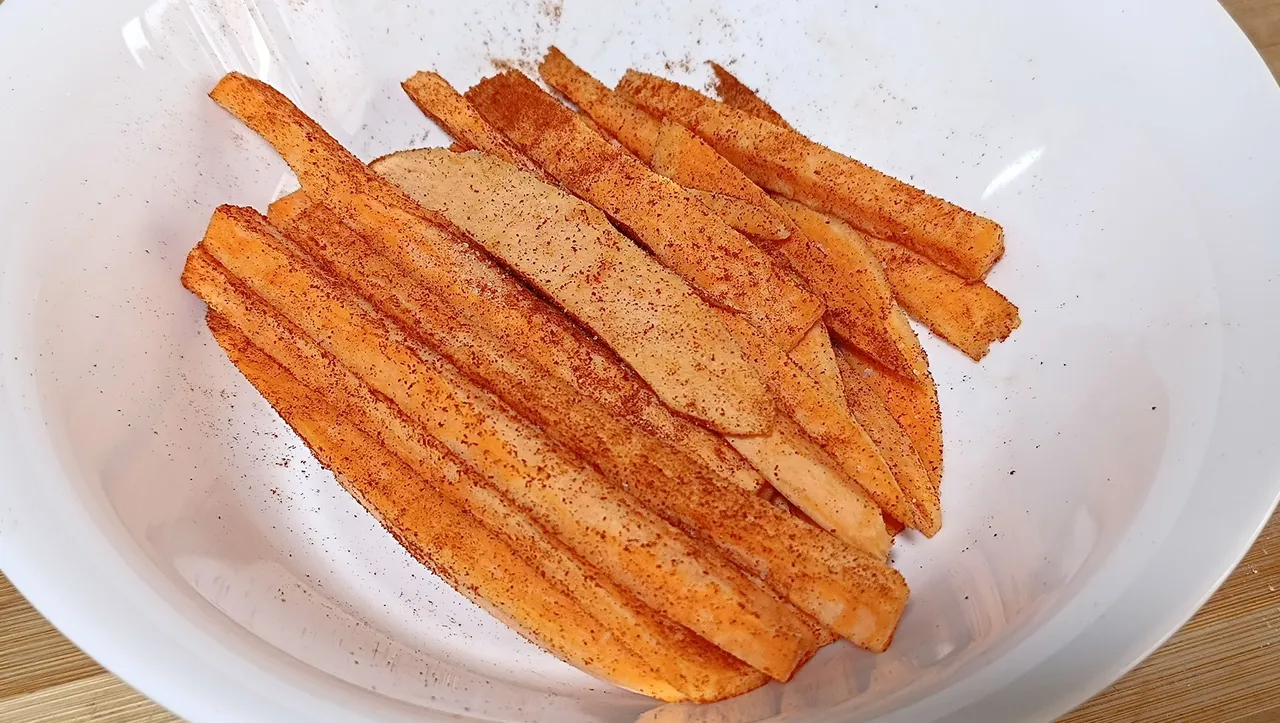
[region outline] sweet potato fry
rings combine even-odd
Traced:
[[[253,343],[324,397],[349,422],[378,440],[453,504],[471,514],[489,530],[506,540],[535,568],[591,613],[608,634],[639,655],[691,700],[713,700],[731,696],[760,685],[762,674],[649,608],[585,562],[448,451],[408,420],[386,397],[374,394],[361,380],[316,345],[307,335],[233,280],[204,251],[198,249],[190,256],[183,276],[185,284],[209,303],[211,314],[240,322]],[[439,522],[451,534],[462,534],[444,521]]]
[[[839,346],[836,353],[850,368],[851,372],[858,374],[880,398],[891,415],[897,421],[911,441],[921,461],[929,471],[935,490],[939,487],[942,475],[943,451],[942,415],[938,402],[936,385],[931,375],[912,381],[888,371],[849,347]]]
[[[781,408],[813,439],[832,455],[851,482],[851,490],[856,493],[864,491],[878,507],[909,524],[914,522],[912,510],[886,462],[872,441],[854,418],[845,404],[832,400],[811,376],[806,374],[783,352],[770,343],[755,329],[738,318],[726,316],[726,324],[738,339],[745,353],[762,371]],[[877,508],[870,506],[871,527],[878,538],[884,527]]]
[[[726,437],[732,445],[766,474],[775,489],[792,505],[818,526],[855,549],[863,551],[879,562],[886,559],[892,541],[885,530],[880,510],[857,484],[847,478],[838,463],[793,420],[781,415],[772,433],[761,436]]]
[[[257,294],[281,312],[374,389],[384,395],[519,506],[525,508],[564,543],[641,600],[758,669],[784,681],[813,651],[813,635],[800,615],[719,556],[702,547],[604,479],[588,465],[570,455],[488,393],[474,386],[446,361],[410,339],[348,291],[289,248],[289,243],[251,209],[219,208],[200,246]]]
[[[681,188],[616,149],[552,97],[515,70],[485,80],[468,91],[466,97],[490,121],[570,190],[616,219],[663,262],[718,306],[744,313],[776,343],[789,350],[822,314],[822,303],[783,274],[766,255]]]
[[[566,339],[565,320],[538,303],[537,298],[466,240],[442,215],[425,210],[392,185],[377,176],[274,88],[237,73],[226,74],[210,94],[214,100],[270,143],[295,172],[307,196],[330,208],[428,286],[507,335],[513,344],[546,342],[557,345],[555,354],[574,354],[570,364],[584,386],[595,385],[601,393],[619,390],[616,375],[603,367],[597,355]],[[748,434],[767,426],[720,381],[712,386],[684,387],[666,376],[646,380],[665,404],[718,430]]]
[[[854,553],[832,537],[778,509],[769,502],[718,477],[705,466],[650,436],[516,354],[507,353],[494,339],[454,319],[446,307],[404,276],[344,225],[324,226],[324,215],[310,208],[286,217],[273,208],[288,235],[390,315],[452,361],[462,371],[499,394],[513,408],[571,450],[594,461],[609,479],[625,484],[630,492],[674,525],[712,545],[744,569],[759,575],[775,592],[857,644],[873,647],[883,644],[892,628],[898,602],[905,599],[900,581],[888,568]]]
[[[691,456],[723,478],[748,491],[757,492],[767,487],[762,477],[723,439],[680,417],[673,415],[633,373],[576,328],[560,324],[547,324],[548,332],[532,334],[516,339],[511,329],[502,324],[512,312],[501,308],[488,315],[459,315],[459,325],[466,324],[482,331],[501,348],[518,352],[601,405],[608,411]],[[340,234],[335,242],[358,248],[365,240],[354,233],[327,207],[312,202],[299,192],[271,204],[270,219],[278,224],[318,238],[327,232]],[[421,278],[397,263],[396,267],[404,273],[403,285],[416,287],[447,304],[451,310],[459,311],[459,299],[441,294],[421,282]],[[539,299],[536,304],[514,307],[536,320],[540,315],[551,316],[552,322],[565,321]],[[527,294],[513,298],[518,301],[535,298]]]
[[[914,333],[894,303],[883,277],[872,257],[865,251],[859,256],[846,246],[829,247],[820,234],[824,231],[792,213],[794,202],[772,198],[728,161],[685,128],[664,119],[659,135],[653,163],[655,170],[682,185],[736,198],[765,212],[787,227],[788,233],[784,241],[771,247],[771,253],[798,273],[823,300],[826,306],[824,319],[831,330],[895,371],[912,376],[924,372],[923,352]]]
[[[545,180],[551,182],[542,170],[509,140],[482,118],[478,112],[438,73],[419,71],[401,84],[407,95],[422,111],[440,125],[451,136],[468,148],[462,150],[474,149],[497,157]]]
[[[785,129],[794,130],[792,126],[753,90],[722,66],[712,61],[708,63],[712,67],[715,77],[716,93],[725,104]]]
[[[801,135],[738,110],[678,84],[650,75],[629,70],[618,86],[618,92],[652,113],[670,117],[691,129],[763,187],[839,217],[869,234],[905,245],[968,280],[980,280],[1003,253],[1003,231],[998,224],[931,195],[818,144]]]
[[[659,124],[657,120],[633,104],[617,97],[612,90],[576,66],[557,47],[552,46],[539,64],[539,72],[546,83],[567,97],[597,124],[645,163],[652,157]]]
[[[789,354],[792,360],[807,374],[814,379],[827,397],[840,403],[844,403],[845,395],[843,383],[828,330],[825,324],[819,322],[809,331],[801,341]]]
[[[224,319],[210,315],[209,327],[232,361],[302,439],[321,463],[333,471],[340,482],[413,556],[473,602],[499,616],[527,638],[567,662],[618,685],[667,701],[687,699],[652,668],[650,660],[628,648],[574,599],[520,556],[512,546],[438,491],[438,486],[450,484],[439,469],[437,478],[429,482],[356,427],[318,393],[305,386]]]
[[[938,487],[902,427],[889,411],[881,397],[847,357],[842,355],[838,360],[842,372],[848,407],[888,464],[914,514],[913,519],[894,518],[917,529],[929,537],[935,535],[941,526],[941,510]]]
[[[854,245],[867,247],[858,256],[870,252],[879,262],[898,302],[913,317],[921,321],[935,333],[977,361],[984,356],[992,343],[1004,340],[1020,323],[1017,308],[998,292],[981,282],[968,282],[925,258],[901,246],[861,234],[837,219],[827,217],[826,232],[833,235],[828,246]],[[774,124],[788,127],[778,114],[723,68],[712,63],[726,104]],[[810,210],[810,223],[817,223],[821,215]],[[825,234],[820,230],[810,234],[821,241]],[[868,347],[853,340],[852,344],[868,352]],[[903,328],[895,323],[889,328]],[[882,364],[893,365],[880,358]]]
[[[759,207],[745,201],[723,194],[686,187],[686,191],[695,197],[724,220],[730,227],[751,238],[769,242],[777,242],[785,239],[791,234],[787,225]]]
[[[679,304],[680,289],[665,285],[661,277],[645,271],[647,266],[658,266],[636,248],[628,249],[620,237],[610,242],[611,229],[603,216],[591,223],[594,209],[494,159],[426,150],[400,153],[375,162],[375,170],[400,185],[426,207],[437,208],[521,273],[526,274],[548,295],[603,335],[610,316],[626,310],[648,294],[631,286],[660,291],[638,320],[642,324],[655,324],[667,310],[660,304]],[[879,460],[842,403],[812,399],[821,392],[814,381],[805,379],[802,393],[784,387],[784,391],[800,397],[805,430],[823,434],[816,438],[864,484],[877,485],[876,500],[886,499],[892,490],[900,502],[902,498],[882,461],[879,468],[871,468],[865,454]],[[787,352],[769,342],[744,319],[725,312],[724,316],[751,329],[753,344],[757,339],[771,348],[770,360],[787,361]],[[791,364],[786,371],[795,376],[806,376]],[[750,350],[752,361],[759,366],[758,350]],[[739,344],[744,332],[731,325]],[[624,328],[622,333],[637,336],[638,332]],[[709,331],[694,337],[711,339]],[[694,310],[679,312],[685,316],[694,316]]]
[[[789,199],[777,197],[776,202],[805,235],[822,248],[812,253],[822,252],[823,275],[839,276],[841,285],[851,291],[844,295],[845,303],[840,307],[852,312],[842,317],[842,338],[871,357],[899,373],[913,377],[927,373],[927,362],[924,351],[906,316],[895,301],[892,288],[876,257],[862,244],[857,243],[861,236],[851,236],[852,229],[840,221],[814,211]]]
[[[968,282],[904,247],[883,240],[862,236],[866,246],[880,262],[896,297],[908,314],[924,323],[929,329],[976,361],[980,361],[989,350],[991,344],[1006,339],[1020,324],[1018,308],[1004,296],[984,282]]]
[[[662,173],[653,163],[661,125],[660,121],[620,96],[572,62],[557,48],[552,46],[539,66],[542,77],[550,86],[564,95],[580,109],[579,117],[594,130],[633,155],[644,164],[653,166],[655,171]],[[682,186],[718,215],[732,228],[750,237],[774,241],[786,238],[789,232],[785,225],[760,208],[731,196]]]
[[[762,242],[778,262],[795,269],[827,305],[826,319],[831,328],[893,369],[912,375],[923,372],[921,351],[909,327],[904,327],[910,336],[903,338],[900,329],[884,326],[879,316],[866,314],[879,301],[877,288],[861,288],[867,283],[857,276],[852,277],[820,246],[811,241],[781,207],[743,173],[690,131],[667,119],[660,122],[600,83],[553,47],[542,64],[543,78],[600,122],[660,174],[675,181],[717,213],[732,227]]]
[[[437,148],[394,153],[375,162],[372,168],[427,208],[438,210],[500,260],[596,334],[644,377],[666,374],[679,377],[684,383],[704,385],[717,378],[740,399],[750,403],[756,417],[770,421],[774,413],[764,385],[719,319],[719,315],[675,275],[614,229],[601,211],[496,158],[473,154],[452,154]]]

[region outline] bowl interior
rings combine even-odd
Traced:
[[[397,87],[414,69],[433,68],[465,87],[504,62],[525,69],[552,42],[608,83],[633,66],[704,86],[707,58],[727,64],[813,138],[1003,223],[1009,251],[989,280],[1021,308],[1023,326],[978,365],[921,330],[940,389],[946,429],[945,528],[934,540],[900,537],[893,558],[912,586],[913,602],[890,652],[874,657],[842,644],[826,649],[787,686],[775,685],[708,709],[669,708],[648,715],[695,721],[711,713],[742,721],[801,714],[864,715],[888,712],[977,675],[1083,594],[1099,595],[1099,574],[1138,570],[1151,549],[1132,544],[1135,528],[1158,540],[1171,527],[1197,481],[1216,415],[1224,366],[1222,283],[1220,258],[1232,243],[1206,205],[1205,178],[1191,171],[1167,145],[1144,98],[1100,59],[1069,57],[1086,28],[1022,4],[668,3],[417,3],[161,2],[96,8],[71,55],[84,61],[29,82],[51,137],[13,150],[23,204],[6,231],[0,340],[4,378],[20,422],[113,543],[153,567],[163,596],[186,599],[197,625],[235,623],[253,655],[289,656],[327,685],[347,686],[371,711],[440,711],[489,719],[634,720],[652,703],[594,681],[534,648],[456,594],[413,561],[325,472],[223,356],[202,324],[203,306],[178,285],[180,266],[218,203],[264,206],[293,185],[285,164],[203,95],[223,71],[239,70],[273,82],[366,160],[400,148],[448,143]],[[1275,284],[1258,288],[1258,303],[1280,301]]]

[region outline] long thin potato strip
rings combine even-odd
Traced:
[[[208,326],[233,362],[303,440],[323,466],[331,469],[345,488],[417,559],[462,594],[508,623],[525,637],[569,663],[616,684],[669,702],[686,698],[660,677],[647,660],[623,645],[585,609],[520,556],[511,545],[437,490],[452,483],[446,470],[430,470],[438,475],[429,482],[391,453],[255,345],[243,333],[221,317],[211,315]]]
[[[880,508],[909,524],[914,523],[914,515],[890,468],[871,439],[854,418],[843,400],[832,400],[812,377],[806,374],[783,352],[767,342],[756,330],[740,319],[727,318],[726,323],[735,334],[748,355],[763,371],[767,382],[789,417],[795,420],[804,431],[833,456],[850,481],[861,487]],[[869,505],[868,515],[874,518],[870,526],[879,534],[883,526],[875,505]]]
[[[1001,294],[982,282],[969,282],[904,247],[861,234],[836,219],[828,217],[831,227],[858,235],[863,244],[879,261],[898,301],[910,315],[923,323],[932,331],[977,361],[985,355],[992,343],[1004,340],[1020,323],[1018,309]],[[712,63],[719,85],[719,91],[725,103],[756,117],[787,128],[791,128],[771,107],[722,67]]]
[[[646,161],[658,173],[678,183],[718,213],[731,225],[757,240],[781,264],[792,268],[826,304],[825,322],[832,330],[891,368],[908,375],[924,373],[923,353],[910,327],[893,325],[893,319],[879,309],[878,291],[861,273],[851,273],[842,265],[844,260],[814,241],[778,204],[746,175],[690,131],[666,118],[659,121],[591,76],[553,47],[539,66],[545,80],[595,118],[610,133]]]
[[[935,487],[939,487],[942,477],[943,445],[942,415],[938,400],[936,385],[931,375],[913,381],[891,373],[851,348],[841,346],[836,351],[879,397],[910,439],[920,459],[929,471]]]
[[[401,84],[406,93],[423,112],[434,120],[451,136],[467,147],[455,150],[475,149],[502,159],[549,182],[552,180],[514,144],[493,127],[438,73],[419,71]]]
[[[547,314],[529,309],[536,304],[524,288],[466,240],[442,215],[423,209],[393,185],[381,179],[274,88],[237,72],[225,75],[209,96],[265,139],[293,169],[308,196],[338,212],[342,219],[376,243],[382,252],[400,260],[422,278],[475,313],[492,313],[492,308],[477,311],[477,305],[497,304],[508,316],[509,332],[516,338],[561,333]],[[696,418],[718,430],[746,434],[766,430],[769,423],[752,401],[736,396],[734,384],[724,379],[709,385],[684,385],[678,377],[657,377],[654,391],[671,407]]]
[[[481,521],[487,528],[509,541],[522,556],[592,613],[612,637],[638,653],[692,700],[722,699],[759,685],[761,674],[649,608],[584,561],[435,440],[407,418],[386,397],[373,393],[366,384],[317,346],[306,334],[232,279],[209,255],[198,248],[189,258],[183,277],[185,285],[209,304],[211,312],[238,324],[256,345],[309,386],[323,394],[327,402],[425,478],[432,480],[439,492]]]
[[[842,378],[828,329],[824,323],[818,323],[811,329],[797,346],[788,354],[796,364],[817,382],[819,386],[828,397],[842,402],[845,398]]]
[[[877,645],[892,625],[893,611],[902,594],[895,576],[888,568],[840,551],[842,546],[826,535],[785,514],[766,501],[730,485],[687,458],[614,417],[598,405],[501,348],[493,340],[454,321],[435,299],[402,278],[393,265],[362,247],[364,242],[343,226],[323,228],[303,213],[283,222],[286,229],[298,229],[294,237],[370,298],[379,299],[406,328],[412,328],[463,370],[481,380],[521,413],[585,458],[592,459],[611,478],[628,485],[629,490],[674,525],[707,541],[743,568],[760,576],[780,595],[859,645]],[[501,187],[486,186],[477,176],[501,161],[441,155],[439,151],[415,151],[388,158],[387,163],[400,158],[398,173],[379,163],[374,166],[394,179],[408,173],[426,185],[425,176],[442,172],[476,191],[476,198],[500,203],[507,199]],[[552,225],[555,214],[541,213],[537,202],[528,198],[523,210]],[[528,236],[519,231],[519,219],[508,214],[505,221],[532,243]],[[586,241],[576,235],[580,248]],[[451,205],[448,214],[460,209]]]
[[[837,358],[842,371],[848,407],[888,464],[914,514],[912,519],[895,518],[931,537],[939,531],[942,521],[938,484],[920,458],[911,440],[886,406],[881,396],[846,354]]]
[[[452,153],[440,148],[395,153],[375,161],[374,170],[397,185],[425,207],[440,211],[469,236],[603,340],[645,378],[676,373],[688,384],[705,384],[727,373],[731,378],[718,381],[763,410],[772,406],[762,382],[715,311],[681,279],[616,230],[598,209],[492,156]]]
[[[716,305],[746,314],[778,344],[789,350],[822,314],[822,302],[781,273],[769,256],[731,228],[692,195],[615,148],[550,95],[517,71],[508,71],[483,81],[465,93],[467,98],[490,121],[575,194],[597,206],[620,223],[664,263]]]
[[[804,136],[755,117],[672,81],[629,70],[618,86],[618,92],[652,113],[670,117],[691,129],[763,187],[832,214],[873,235],[906,245],[969,281],[982,279],[1003,253],[1003,230],[998,224],[887,175],[814,142]]]
[[[995,342],[1004,341],[1021,323],[1017,307],[995,289],[983,282],[968,282],[904,247],[872,237],[862,236],[864,243],[880,262],[896,296],[908,314],[924,323],[930,330],[959,349],[975,361],[980,361]]]
[[[786,680],[799,662],[812,654],[812,634],[794,609],[784,605],[726,561],[698,545],[623,492],[604,481],[594,469],[564,451],[486,391],[474,386],[446,361],[420,344],[416,344],[346,289],[289,250],[289,244],[251,209],[219,208],[201,244],[212,256],[373,387],[392,401],[515,502],[525,508],[570,547],[646,603],[768,674]]]
[[[795,130],[770,104],[765,101],[752,89],[742,82],[724,67],[714,62],[708,62],[714,72],[717,94],[723,102],[730,106],[778,126],[790,130]]]

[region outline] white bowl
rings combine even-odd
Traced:
[[[825,650],[787,686],[775,685],[708,709],[666,709],[673,719],[810,720],[981,721],[1048,718],[1066,711],[1119,675],[1179,627],[1236,563],[1273,508],[1280,485],[1280,323],[1280,93],[1245,39],[1213,0],[918,3],[666,3],[610,8],[598,3],[453,3],[219,0],[52,3],[12,0],[0,6],[0,508],[0,565],[27,597],[87,652],[162,704],[192,721],[610,720],[635,720],[652,702],[598,683],[541,653],[469,605],[412,561],[318,466],[211,342],[199,303],[178,285],[179,267],[217,203],[264,205],[291,182],[282,162],[203,95],[226,69],[247,71],[283,88],[362,157],[445,140],[397,87],[413,70],[435,67],[456,84],[474,83],[497,59],[530,60],[553,42],[610,83],[629,65],[703,84],[703,58],[729,62],[803,132],[1005,224],[1009,250],[990,280],[1022,308],[1023,326],[978,366],[926,334],[946,416],[945,530],[935,539],[903,541],[895,556],[914,593],[893,649],[878,658],[840,645]]]

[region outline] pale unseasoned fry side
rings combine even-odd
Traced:
[[[627,647],[575,600],[517,553],[512,546],[437,490],[450,484],[444,470],[426,470],[437,475],[429,481],[396,457],[259,348],[223,318],[210,315],[209,327],[232,361],[302,439],[321,464],[333,471],[341,484],[387,529],[408,552],[469,599],[502,619],[527,638],[571,664],[631,690],[669,701],[687,699],[654,671],[648,660]]]
[[[874,647],[885,641],[896,619],[894,610],[906,598],[895,573],[850,551],[833,538],[779,510],[765,500],[730,484],[683,454],[660,443],[515,354],[507,354],[491,338],[452,319],[447,308],[397,272],[395,266],[378,255],[345,226],[323,227],[323,217],[306,210],[283,219],[284,228],[295,240],[408,328],[413,330],[465,372],[493,390],[521,414],[549,432],[552,437],[585,458],[592,459],[609,478],[627,485],[628,490],[674,525],[712,545],[744,569],[757,574],[781,596],[857,644]],[[494,199],[490,190],[476,183],[477,193]]]
[[[508,139],[492,126],[440,75],[433,72],[419,71],[401,84],[407,95],[423,112],[434,120],[451,136],[465,146],[464,150],[474,149],[500,158],[526,171],[550,181],[543,171]]]
[[[831,399],[812,377],[803,372],[784,352],[768,342],[758,331],[740,319],[726,314],[725,323],[736,336],[744,351],[762,372],[781,408],[812,438],[831,454],[851,481],[850,486],[855,492],[858,485],[882,509],[908,524],[914,524],[913,512],[888,465],[873,442],[857,422],[844,402]]]
[[[938,400],[936,385],[931,375],[912,381],[890,372],[849,347],[839,346],[837,352],[883,401],[888,410],[910,439],[920,459],[929,471],[935,488],[939,487],[942,479],[943,445],[942,415]]]
[[[405,273],[403,285],[418,287],[447,304],[463,322],[483,332],[501,348],[513,354],[521,354],[603,406],[610,412],[693,457],[723,478],[748,491],[758,492],[769,487],[757,471],[723,439],[688,421],[671,413],[635,375],[593,341],[570,326],[548,325],[548,329],[565,333],[533,333],[517,339],[502,323],[512,312],[558,314],[540,300],[534,305],[492,309],[494,313],[472,316],[456,313],[464,309],[457,298],[438,293],[438,288],[421,282],[421,278],[397,262],[395,266]],[[327,207],[312,202],[299,191],[273,203],[270,209],[270,219],[282,226],[295,226],[305,212],[308,233],[327,229],[342,235],[338,240],[354,246],[366,241],[351,230]],[[531,293],[515,300],[533,299]]]
[[[618,150],[525,76],[510,70],[485,80],[468,91],[466,96],[479,111],[572,192],[603,210],[625,227],[666,265],[689,282],[714,304],[745,314],[780,346],[790,349],[823,313],[819,299],[791,281],[764,253],[684,190]]]
[[[201,245],[223,266],[382,394],[477,471],[582,557],[646,603],[772,677],[785,680],[814,649],[813,635],[800,615],[725,560],[656,516],[626,493],[605,481],[594,469],[569,454],[487,392],[472,384],[447,362],[421,344],[414,343],[354,295],[288,249],[289,244],[251,209],[219,208]]]
[[[854,366],[847,356],[842,355],[838,360],[843,377],[848,407],[888,464],[904,495],[915,513],[914,520],[898,520],[919,530],[930,538],[941,528],[941,508],[938,488],[927,467],[923,464],[910,439],[885,405],[883,400],[864,377],[861,370]]]
[[[880,262],[896,297],[908,314],[924,323],[929,329],[976,361],[981,360],[989,350],[991,344],[1005,339],[1021,324],[1018,309],[1007,298],[984,282],[968,282],[904,247],[878,239],[862,236],[866,245]]]
[[[393,185],[378,177],[274,88],[239,73],[229,73],[209,94],[215,101],[264,138],[294,170],[306,195],[336,211],[340,217],[426,284],[470,314],[482,319],[514,344],[555,344],[549,355],[568,355],[569,359],[556,361],[575,375],[583,386],[594,386],[600,394],[618,394],[618,404],[632,405],[637,385],[619,383],[617,372],[601,353],[573,340],[566,321],[472,244],[441,215],[422,208]],[[666,378],[649,380],[655,393],[669,406],[720,431],[751,433],[768,426],[722,382],[693,389],[664,385]],[[648,406],[645,413],[656,415]]]
[[[792,360],[806,373],[817,382],[820,388],[829,398],[843,403],[845,398],[844,386],[829,333],[824,323],[817,323],[789,354]]]
[[[507,540],[530,563],[588,610],[614,638],[639,654],[693,701],[726,698],[759,685],[762,674],[654,611],[576,555],[436,441],[414,424],[385,396],[375,394],[356,375],[318,347],[305,333],[234,281],[204,251],[197,249],[190,256],[183,276],[184,284],[209,304],[211,310],[241,326],[254,344],[287,368],[289,372],[319,392],[352,423],[374,437],[457,506],[475,516],[485,527]]]
[[[608,87],[580,69],[553,45],[539,64],[539,71],[545,82],[568,98],[592,120],[647,164],[651,158],[658,131],[658,121],[635,105],[619,98]]]
[[[741,81],[726,69],[713,61],[708,61],[715,75],[716,93],[725,104],[786,129],[795,130],[792,126],[752,89]]]
[[[771,253],[798,273],[820,296],[826,305],[825,320],[830,330],[900,373],[914,375],[925,371],[923,352],[914,333],[894,303],[886,282],[873,257],[863,249],[861,256],[845,245],[830,246],[823,239],[824,229],[816,228],[791,212],[794,202],[773,198],[707,144],[682,126],[664,119],[659,135],[653,165],[657,171],[686,187],[703,189],[739,199],[768,213],[788,228],[787,238],[771,247]]]
[[[453,154],[438,148],[395,153],[375,161],[372,168],[426,207],[439,211],[507,266],[589,328],[643,376],[674,375],[691,384],[706,384],[715,379],[755,407],[760,418],[772,418],[772,403],[758,374],[747,362],[732,335],[719,321],[719,313],[693,292],[683,280],[618,232],[598,209],[496,158],[475,154]]]
[[[618,84],[618,92],[652,113],[668,116],[694,131],[759,185],[839,217],[867,233],[906,245],[968,280],[980,280],[1003,253],[1003,231],[999,224],[938,198],[814,142],[797,133],[755,117],[671,81],[630,70]]]
[[[717,214],[732,228],[752,238],[768,242],[776,242],[786,239],[790,233],[788,226],[766,211],[748,202],[723,194],[686,187],[686,191],[695,197]]]
[[[791,218],[801,231],[821,248],[827,273],[838,275],[844,288],[853,290],[845,297],[848,303],[843,307],[856,312],[843,317],[842,338],[849,343],[896,372],[914,377],[927,374],[927,359],[917,336],[895,299],[892,287],[875,255],[860,241],[862,237],[841,221],[819,213],[789,199],[777,197],[778,206]]]

